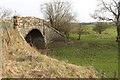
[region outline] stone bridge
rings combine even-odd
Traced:
[[[13,21],[14,22],[13,25],[18,28],[19,33],[20,33],[23,38],[24,39],[32,46],[36,47],[36,48],[40,49],[44,48],[46,44],[51,43],[57,41],[64,41],[65,37],[65,36],[55,29],[49,26],[47,22],[45,20],[33,17],[26,17],[14,16]]]

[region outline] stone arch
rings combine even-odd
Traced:
[[[45,42],[44,37],[40,31],[41,30],[35,29],[33,29],[30,31],[29,32],[25,37],[25,39],[27,42],[28,43],[32,46],[33,46],[38,49],[44,49],[45,47]]]

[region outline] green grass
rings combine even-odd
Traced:
[[[8,22],[3,22],[5,23],[1,22],[0,23],[1,24],[11,24]]]
[[[83,34],[80,41],[76,40],[72,41],[74,42],[70,44],[63,43],[65,42],[57,43],[55,43],[51,45],[49,45],[49,48],[54,48],[54,50],[49,53],[53,56],[52,57],[56,58],[60,60],[64,60],[69,62],[70,63],[82,66],[92,66],[98,71],[101,73],[104,71],[105,72],[105,76],[112,78],[113,78],[114,74],[114,72],[117,72],[118,74],[118,50],[117,46],[118,47],[116,42],[115,41],[116,37],[116,33],[115,28],[110,28],[108,29],[100,35],[101,34],[97,34],[90,29],[92,28],[89,28],[90,34],[84,35]],[[77,40],[78,36],[77,34],[70,34],[70,38],[71,37]],[[60,47],[56,48],[56,45]],[[89,27],[88,25],[87,27]]]

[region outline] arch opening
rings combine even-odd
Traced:
[[[32,30],[26,35],[25,40],[28,41],[26,42],[30,44],[30,46],[33,46],[38,49],[44,49],[45,47],[45,43],[44,38],[40,31],[38,29],[34,29]]]

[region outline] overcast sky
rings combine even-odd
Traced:
[[[43,19],[44,18],[41,12],[40,11],[40,5],[44,3],[45,2],[51,1],[49,0],[0,0],[0,7],[3,7],[8,8],[14,11],[18,11],[16,12],[18,13],[22,16],[33,16],[38,17]],[[70,0],[72,4],[73,7],[72,8],[73,10],[76,14],[77,19],[82,22],[94,22],[95,20],[91,18],[89,14],[94,12],[94,11],[96,8],[97,4],[97,0]]]

